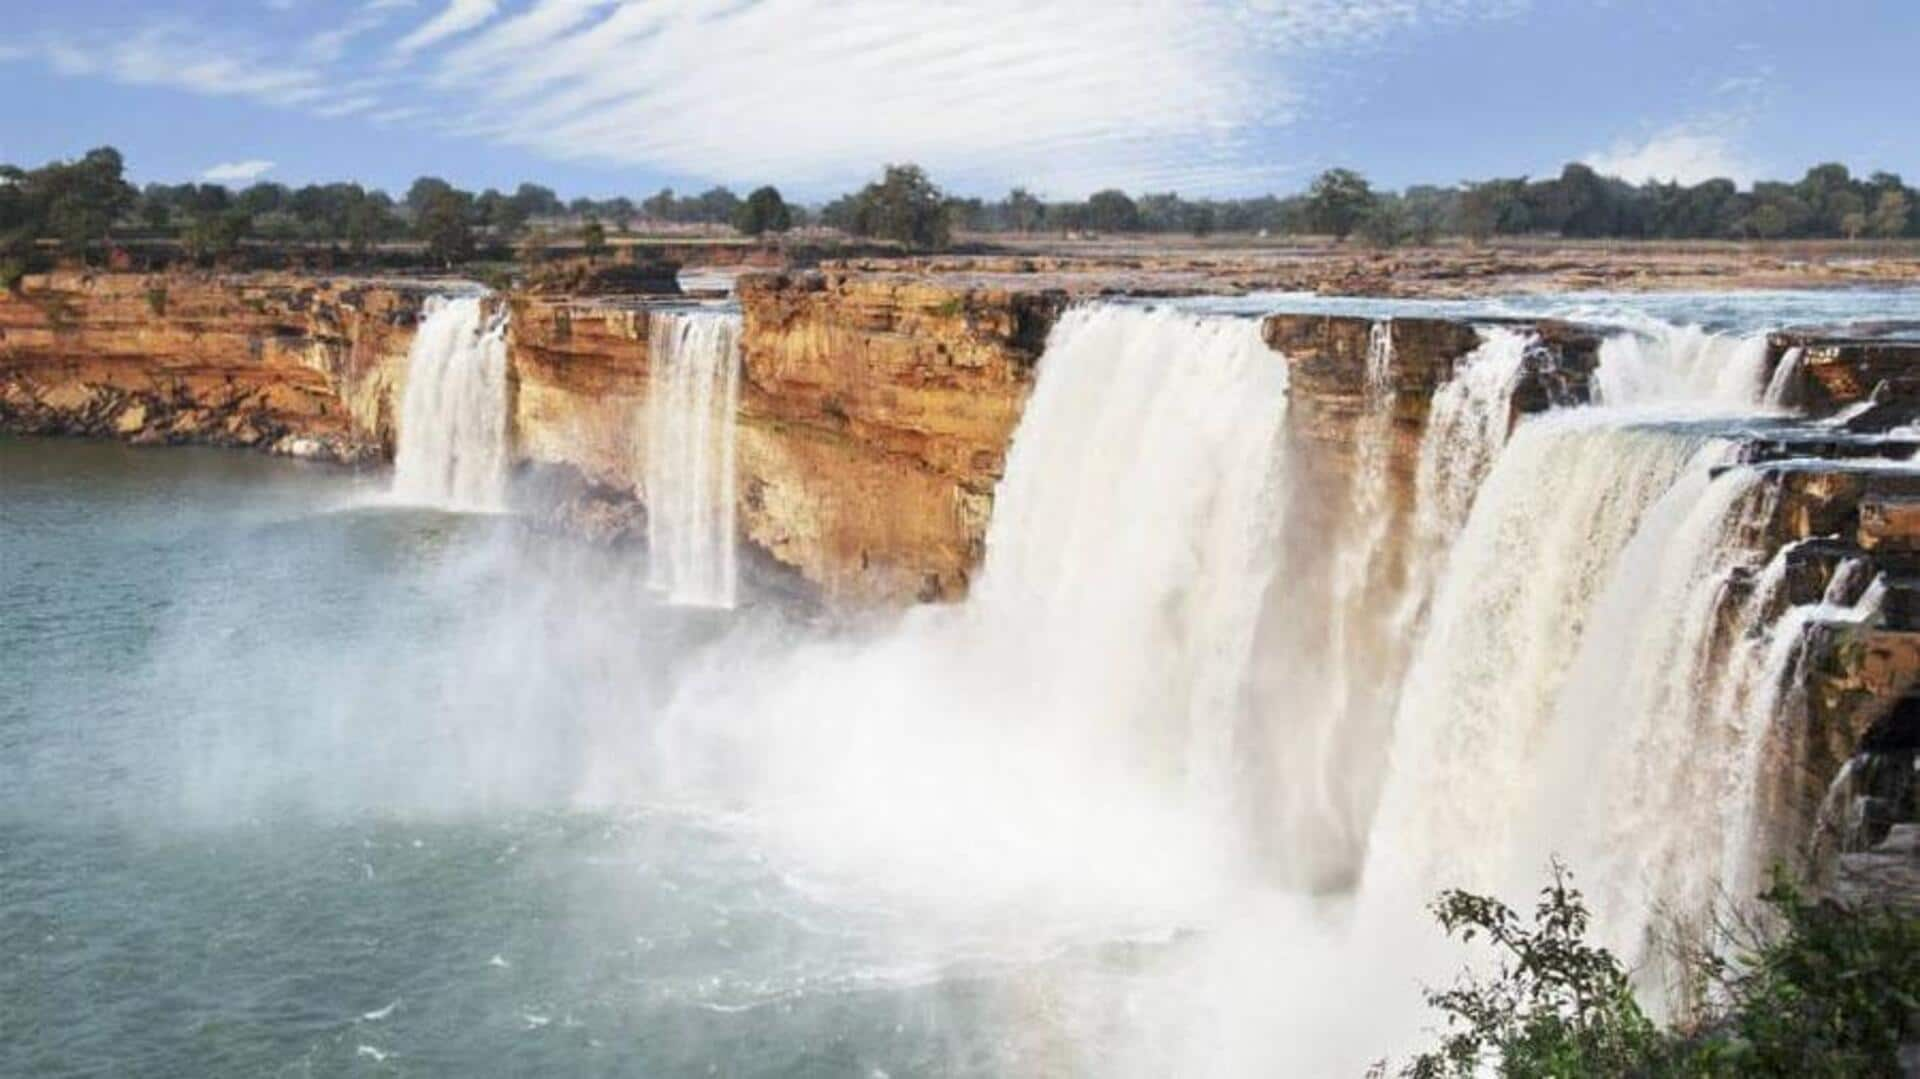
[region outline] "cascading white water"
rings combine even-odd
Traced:
[[[1506,443],[1513,420],[1512,401],[1533,336],[1502,327],[1483,328],[1481,346],[1460,360],[1451,378],[1433,394],[1418,466],[1416,543],[1424,550],[1444,549],[1465,522],[1481,484]]]
[[[1757,403],[1767,384],[1765,334],[1733,335],[1712,332],[1697,326],[1642,320],[1633,324],[1628,332],[1612,334],[1602,342],[1598,368],[1593,379],[1595,403],[1616,406],[1685,404],[1730,409],[1748,408]]]
[[[1796,346],[1788,349],[1782,355],[1769,379],[1761,403],[1773,408],[1786,408],[1796,403],[1794,397],[1799,391],[1798,383],[1802,375],[1804,348]]]
[[[1308,827],[1330,833],[1357,849],[1365,826],[1368,794],[1353,779],[1352,744],[1372,741],[1389,717],[1395,686],[1377,675],[1393,658],[1381,654],[1395,648],[1390,631],[1383,630],[1380,598],[1393,529],[1390,463],[1397,394],[1393,384],[1394,338],[1391,320],[1374,323],[1369,338],[1362,413],[1354,428],[1353,467],[1339,540],[1332,555],[1326,623],[1328,640],[1325,697],[1308,705],[1323,710],[1323,722],[1298,724],[1287,751],[1316,761],[1312,776],[1291,778],[1314,792],[1315,811]],[[1325,865],[1310,872],[1308,877],[1350,874],[1350,867]],[[1283,845],[1298,853],[1302,841],[1297,837]],[[1298,698],[1305,687],[1296,684],[1289,695]]]
[[[739,315],[725,312],[653,312],[650,333],[650,383],[646,421],[648,435],[644,473],[649,535],[648,585],[678,605],[732,608],[737,594],[735,503],[735,432],[740,376]]]
[[[1016,908],[1027,941],[1172,924],[1205,926],[1202,939],[1176,949],[1126,1004],[1162,1016],[1126,1052],[1147,1073],[1328,1073],[1404,1047],[1422,1020],[1418,983],[1446,978],[1459,961],[1422,910],[1440,888],[1473,887],[1524,900],[1561,856],[1594,900],[1602,940],[1643,961],[1657,906],[1694,915],[1752,876],[1762,854],[1752,842],[1783,671],[1805,612],[1779,611],[1780,566],[1758,567],[1766,485],[1689,413],[1616,407],[1562,409],[1516,423],[1511,403],[1535,339],[1494,327],[1435,396],[1416,477],[1416,540],[1405,574],[1383,575],[1394,398],[1391,326],[1375,329],[1352,469],[1335,510],[1314,519],[1284,431],[1285,365],[1248,321],[1114,305],[1074,308],[1054,328],[998,490],[983,568],[965,604],[914,611],[876,632],[821,641],[733,637],[691,673],[645,751],[623,756],[706,795],[717,790],[812,867],[935,903],[951,917]],[[1682,332],[1604,348],[1598,378],[1620,400],[1690,400],[1716,416],[1762,392],[1750,345],[1707,344]],[[1757,569],[1751,595],[1728,590],[1735,569]],[[970,946],[994,951],[999,938],[970,921]],[[1360,1024],[1340,1000],[1379,1000]],[[1073,986],[1094,1001],[1113,987],[1097,978]],[[1713,354],[1738,370],[1708,379]],[[1648,375],[1675,364],[1671,385]]]
[[[645,758],[673,783],[729,792],[766,828],[806,848],[811,860],[929,898],[964,897],[968,908],[1021,898],[1037,907],[1025,927],[1037,933],[1054,901],[1073,911],[1129,912],[1183,904],[1214,889],[1235,856],[1236,744],[1248,712],[1243,690],[1266,577],[1271,572],[1284,472],[1285,364],[1262,343],[1258,322],[1125,305],[1071,308],[1053,328],[999,488],[983,566],[968,600],[955,607],[916,609],[873,636],[795,644],[732,640],[686,686]],[[773,648],[766,664],[742,663],[741,654]]]
[[[393,493],[399,501],[462,511],[493,512],[505,507],[508,450],[506,313],[488,314],[486,299],[474,295],[430,298],[409,351],[406,385],[397,433]]]
[[[1423,898],[1439,887],[1508,885],[1502,874],[1516,869],[1532,882],[1545,864],[1518,864],[1516,830],[1542,796],[1538,763],[1554,724],[1555,700],[1582,647],[1595,601],[1644,520],[1684,512],[1697,490],[1674,482],[1683,472],[1702,484],[1713,450],[1688,469],[1689,460],[1702,453],[1697,440],[1659,430],[1620,426],[1603,413],[1574,410],[1525,423],[1488,478],[1449,561],[1395,721],[1389,778],[1369,855],[1369,885],[1395,884]]]

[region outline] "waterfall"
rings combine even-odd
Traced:
[[[1433,394],[1418,466],[1416,543],[1423,549],[1443,548],[1464,523],[1481,484],[1507,440],[1513,420],[1512,397],[1522,373],[1527,350],[1538,338],[1503,327],[1482,329],[1482,345],[1459,361],[1451,378]]]
[[[1688,437],[1656,429],[1619,426],[1603,413],[1571,410],[1524,424],[1489,475],[1449,559],[1402,695],[1368,877],[1398,876],[1424,895],[1442,887],[1505,884],[1501,873],[1511,867],[1533,880],[1545,864],[1515,864],[1516,827],[1542,796],[1537,760],[1555,726],[1554,704],[1582,646],[1596,598],[1645,519],[1664,520],[1689,509],[1717,452]]]
[[[968,599],[825,640],[735,635],[690,673],[638,759],[669,781],[724,797],[813,868],[956,910],[1016,910],[1023,940],[1167,924],[1201,929],[1126,993],[1126,1008],[1162,1017],[1143,1073],[1341,1073],[1406,1043],[1426,1019],[1417,987],[1446,979],[1461,959],[1423,911],[1439,890],[1464,886],[1526,905],[1557,856],[1595,909],[1594,935],[1641,971],[1652,1006],[1670,1005],[1655,937],[1754,885],[1767,858],[1803,626],[1841,610],[1859,571],[1843,571],[1822,603],[1793,606],[1768,473],[1739,463],[1718,416],[1761,403],[1763,339],[1637,328],[1603,342],[1595,385],[1611,404],[1516,417],[1512,402],[1539,338],[1492,326],[1434,395],[1417,461],[1409,535],[1394,535],[1395,333],[1382,321],[1371,335],[1350,470],[1323,484],[1286,430],[1286,360],[1264,346],[1255,321],[1119,303],[1072,307],[1052,329],[999,486],[982,566]],[[1069,985],[1096,1000],[1113,985],[1102,976]],[[1356,1025],[1353,1000],[1373,1002]]]
[[[1593,381],[1595,403],[1617,406],[1685,404],[1733,411],[1757,405],[1766,386],[1766,334],[1730,335],[1711,332],[1700,327],[1645,320],[1637,322],[1626,332],[1610,335],[1601,344],[1598,370]]]
[[[984,633],[1022,633],[1050,647],[1049,708],[1089,746],[1131,734],[1147,768],[1171,771],[1203,799],[1230,788],[1235,714],[1276,539],[1281,426],[1284,416],[1285,363],[1264,346],[1255,321],[1096,305],[1070,311],[1054,331],[1007,463],[988,537],[986,560],[967,614]]]
[[[737,588],[735,505],[735,434],[740,374],[739,315],[730,313],[704,312],[654,312],[650,317],[650,382],[646,420],[648,436],[644,474],[649,536],[648,584],[675,604],[726,608],[735,605]]]
[[[409,351],[406,385],[398,428],[393,493],[399,501],[463,511],[490,512],[504,509],[508,454],[506,313],[488,316],[485,298],[465,296],[430,298]]]
[[[690,677],[648,750],[632,756],[660,770],[667,784],[720,791],[818,865],[966,908],[1021,898],[1024,931],[1037,932],[1051,901],[1076,911],[1157,909],[1210,892],[1232,860],[1244,786],[1237,748],[1250,718],[1245,684],[1274,555],[1284,483],[1285,362],[1263,344],[1258,321],[1105,303],[1069,309],[1052,329],[999,486],[983,566],[965,603],[914,609],[872,632],[826,640],[731,639]],[[764,662],[742,662],[754,650],[772,651]]]
[[[1804,348],[1795,346],[1786,350],[1778,361],[1776,367],[1767,384],[1762,403],[1773,408],[1785,408],[1796,404],[1796,396],[1800,391],[1799,384],[1803,374]]]

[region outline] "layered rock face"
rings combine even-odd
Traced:
[[[744,376],[739,439],[742,529],[748,539],[817,582],[832,596],[864,600],[957,598],[982,555],[992,497],[1047,334],[1066,302],[1064,293],[950,286],[913,278],[806,274],[742,278],[739,289],[744,315]]]
[[[418,290],[277,276],[243,277],[58,273],[27,277],[17,293],[0,294],[0,428],[28,433],[105,435],[143,443],[201,442],[343,461],[374,461],[392,453],[393,413],[422,294]]]
[[[1460,320],[1416,317],[1380,320],[1351,316],[1276,314],[1263,320],[1263,337],[1288,363],[1292,430],[1337,471],[1350,471],[1359,439],[1356,428],[1369,408],[1369,354],[1380,345],[1375,332],[1386,334],[1385,387],[1391,406],[1388,458],[1390,472],[1403,494],[1410,494],[1433,395],[1453,377],[1457,365],[1485,342],[1481,326],[1499,324],[1499,320]],[[1534,338],[1511,399],[1511,424],[1523,415],[1586,401],[1601,339],[1598,332],[1554,320],[1508,321],[1508,327],[1528,332]]]
[[[951,287],[914,280],[800,275],[745,276],[739,288],[743,315],[742,388],[735,438],[741,536],[838,603],[957,598],[982,553],[990,503],[1047,331],[1066,300],[1061,294]],[[548,481],[536,493],[569,524],[596,535],[631,538],[641,531],[647,455],[645,414],[650,380],[651,309],[635,301],[520,298],[513,298],[512,349],[517,388],[514,426],[518,456]]]
[[[520,295],[510,299],[510,358],[514,384],[512,425],[516,458],[536,474],[535,497],[563,523],[597,539],[629,539],[644,536],[643,497],[645,414],[649,376],[650,313],[640,304],[615,300],[585,301]]]

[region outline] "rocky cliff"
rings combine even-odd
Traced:
[[[1067,300],[1063,292],[945,284],[907,277],[803,274],[743,278],[739,290],[745,321],[740,453],[743,531],[750,540],[820,583],[831,595],[862,599],[941,599],[958,597],[981,557],[992,497],[1048,331]]]
[[[200,442],[345,461],[374,461],[392,453],[394,404],[405,375],[405,357],[423,294],[419,289],[285,276],[158,275],[60,273],[27,277],[17,292],[0,294],[0,429],[32,433],[106,435],[143,443]]]
[[[990,501],[1042,344],[1065,296],[894,279],[799,274],[743,277],[742,391],[737,434],[738,521],[744,539],[837,602],[956,598],[981,555]],[[608,538],[638,535],[644,522],[647,393],[652,307],[632,300],[514,297],[512,303],[516,454],[541,480],[533,495],[570,524]]]
[[[838,604],[956,599],[981,561],[993,496],[1047,336],[1071,295],[1045,275],[926,275],[842,269],[742,277],[742,369],[737,441],[738,527],[750,545]],[[0,431],[114,436],[142,443],[202,442],[357,462],[391,455],[413,329],[433,284],[297,277],[62,273],[28,278],[18,292],[0,296]],[[1816,330],[1775,335],[1770,352],[1791,398],[1829,425],[1756,428],[1741,445],[1746,462],[1763,466],[1771,500],[1755,549],[1790,552],[1785,602],[1817,601],[1850,559],[1868,565],[1886,581],[1881,615],[1863,624],[1813,619],[1796,670],[1808,706],[1772,816],[1788,831],[1813,829],[1843,769],[1864,805],[1856,848],[1914,812],[1920,709],[1920,479],[1885,465],[1920,450],[1920,339],[1893,328],[1849,337]],[[644,535],[646,411],[656,299],[527,291],[499,299],[511,308],[509,428],[522,503],[603,540]],[[1479,326],[1443,319],[1271,315],[1262,334],[1291,377],[1291,429],[1309,469],[1332,486],[1350,483],[1370,438],[1384,454],[1389,577],[1406,559],[1418,459],[1436,392],[1487,335]],[[1600,339],[1591,329],[1528,322],[1533,339],[1509,404],[1512,417],[1586,399]],[[1328,497],[1325,536],[1346,536],[1354,502]],[[1727,584],[1728,609],[1746,594],[1756,566]],[[1384,369],[1369,363],[1384,343]]]

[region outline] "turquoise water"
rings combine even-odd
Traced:
[[[747,622],[765,636],[791,631],[781,612],[686,613],[650,604],[628,560],[527,533],[510,520],[394,510],[378,504],[383,481],[241,453],[0,439],[0,1075],[898,1075],[1046,1071],[1051,1037],[1032,1023],[1032,984],[1062,953],[1018,954],[927,931],[922,911],[806,874],[767,849],[724,803],[660,796],[625,759],[647,753],[650,718],[673,691],[673,670]]]

